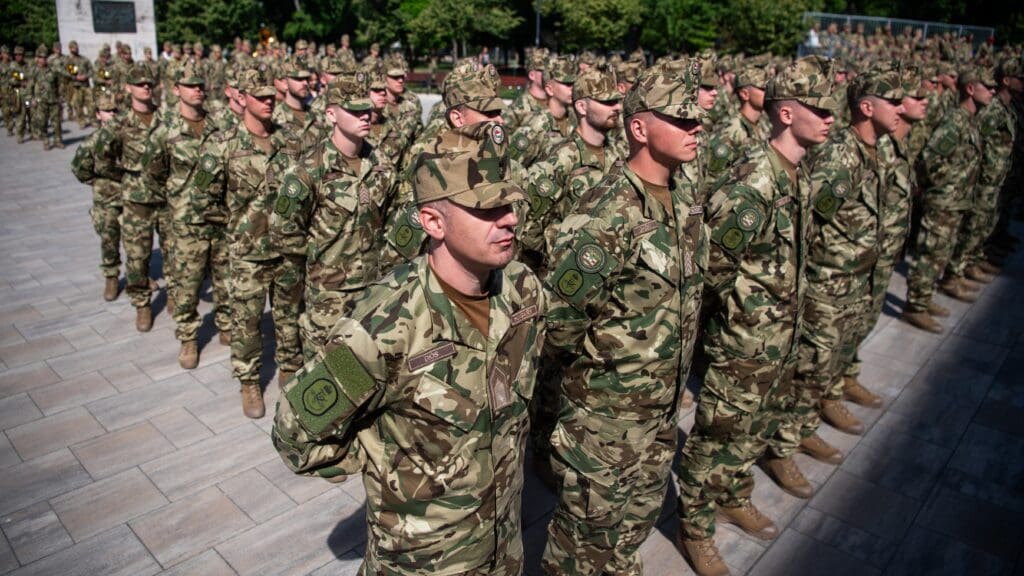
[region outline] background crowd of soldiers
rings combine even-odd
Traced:
[[[62,103],[73,121],[100,128],[79,145],[73,167],[77,178],[93,186],[93,221],[100,240],[105,299],[117,299],[123,246],[126,282],[140,332],[151,330],[154,289],[150,260],[155,234],[159,236],[169,311],[176,322],[182,367],[198,366],[199,292],[209,278],[220,341],[229,345],[246,417],[263,417],[260,318],[269,295],[281,387],[312,373],[335,374],[323,355],[332,330],[370,286],[422,254],[429,241],[418,216],[424,157],[452,151],[499,149],[503,176],[526,193],[517,209],[517,257],[545,283],[549,335],[530,409],[532,447],[538,474],[561,493],[544,561],[549,573],[637,573],[637,551],[654,524],[669,476],[679,406],[693,400],[687,375],[701,382],[697,417],[679,465],[680,550],[699,574],[728,573],[712,541],[717,518],[761,538],[775,538],[777,528],[750,502],[755,462],[786,492],[808,499],[814,490],[791,458],[797,450],[836,465],[844,456],[814,433],[822,420],[851,435],[865,430],[843,401],[879,408],[883,401],[859,381],[858,347],[878,320],[891,274],[906,252],[914,253],[903,320],[935,333],[947,311],[931,299],[936,287],[958,300],[973,301],[979,284],[991,281],[1016,243],[1007,227],[1024,175],[1021,47],[973,50],[969,38],[830,29],[817,34],[827,58],[701,54],[652,60],[640,49],[626,56],[560,55],[537,49],[528,53],[528,84],[509,106],[500,99],[501,79],[493,67],[470,58],[456,63],[425,125],[418,97],[404,87],[409,68],[400,53],[381,55],[376,45],[358,62],[344,36],[339,47],[236,44],[228,59],[219,47],[165,45],[160,57],[134,61],[129,47],[104,48],[96,62],[41,45],[32,66],[21,47],[2,51],[3,124],[22,141],[29,123],[33,138],[61,147]],[[648,221],[631,222],[630,207],[600,204],[597,198],[627,181],[624,164],[641,147],[624,125],[642,101],[673,100],[671,108],[697,139],[696,158],[672,164],[670,186],[634,179],[661,206],[644,208],[673,223],[679,238]],[[672,308],[672,326],[637,324],[610,331],[617,351],[587,352],[578,340],[560,340],[576,322],[602,323],[653,302],[656,310]],[[639,271],[625,285],[606,285],[624,266],[621,241],[642,236]],[[792,99],[822,123],[817,135],[798,134],[814,119],[780,120]],[[784,161],[770,151],[792,132],[805,153]],[[660,354],[631,374],[627,355]],[[613,403],[587,386],[591,380],[622,395]],[[460,312],[474,319],[472,306],[446,292]]]

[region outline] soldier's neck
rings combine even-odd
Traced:
[[[961,101],[960,106],[963,109],[968,113],[968,115],[973,117],[976,113],[978,109],[977,104],[973,98],[974,97],[968,97]]]
[[[132,110],[138,113],[143,114],[151,114],[155,111],[155,107],[152,101],[144,101],[133,98],[131,102],[131,106]]]
[[[264,138],[269,137],[272,132],[272,123],[269,119],[265,121],[258,119],[253,115],[248,113],[244,113],[243,118],[243,122],[247,130],[253,135],[260,138]]]
[[[566,117],[568,113],[568,108],[560,102],[555,97],[550,97],[547,101],[548,110],[555,119],[562,119]]]
[[[756,125],[764,112],[756,110],[749,101],[745,101],[740,108],[741,115],[749,122]]]
[[[179,100],[179,113],[184,119],[192,121],[198,121],[204,119],[206,115],[205,111],[202,107],[198,107],[187,104],[184,100]]]
[[[528,91],[529,95],[539,102],[545,102],[548,98],[543,86],[537,83],[531,83],[528,87]]]
[[[806,155],[807,150],[794,136],[791,129],[787,129],[772,137],[769,141],[769,145],[781,156],[794,165],[798,165]]]
[[[850,127],[862,143],[870,147],[875,146],[879,135],[874,126],[870,118],[863,118],[850,123]]]
[[[904,118],[903,118],[891,135],[893,139],[902,143],[910,132],[913,126],[916,121],[911,122]]]
[[[668,186],[671,174],[674,169],[678,168],[678,164],[673,166],[669,166],[661,162],[652,155],[650,147],[642,146],[634,151],[634,152],[627,161],[628,167],[639,177],[646,182],[661,186]]]
[[[331,140],[335,147],[345,156],[349,158],[356,158],[360,156],[364,142],[363,138],[357,138],[346,135],[335,125],[331,136]]]
[[[996,97],[1005,105],[1003,106],[1009,107],[1011,103],[1012,99],[1012,95],[1007,88],[1003,87],[996,93]]]
[[[606,141],[606,133],[590,125],[586,117],[582,117],[576,129],[582,140],[588,145],[596,147],[603,147]]]
[[[432,271],[449,286],[464,295],[472,297],[483,296],[487,294],[491,274],[491,270],[471,270],[453,256],[444,244],[433,245],[428,253],[428,263]]]

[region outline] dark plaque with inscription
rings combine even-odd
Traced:
[[[137,33],[134,2],[110,1],[92,0],[92,9],[94,32],[101,33]]]

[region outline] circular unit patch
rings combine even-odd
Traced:
[[[582,247],[578,252],[576,256],[576,263],[580,270],[587,273],[596,273],[602,269],[606,260],[606,255],[604,250],[600,247],[594,244],[589,244]]]

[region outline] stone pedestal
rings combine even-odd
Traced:
[[[104,43],[110,44],[112,51],[118,41],[131,47],[134,60],[142,60],[143,47],[151,47],[157,55],[155,14],[153,0],[56,0],[57,16],[60,41],[64,47],[64,54],[68,53],[67,46],[72,39],[78,42],[80,54],[90,59],[95,59]]]

